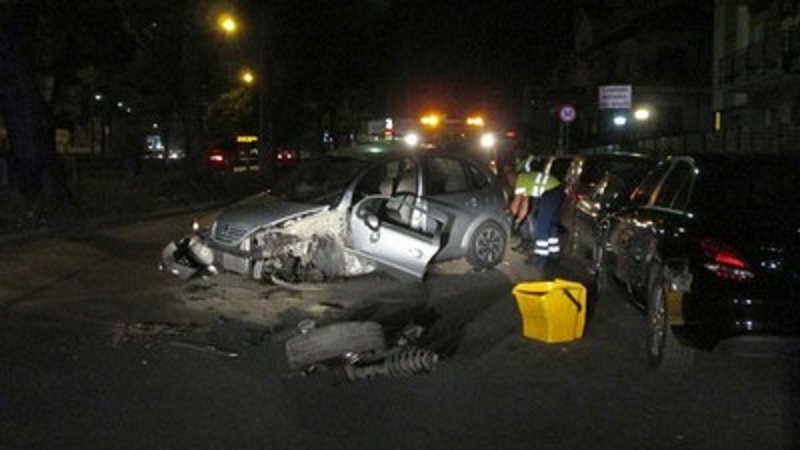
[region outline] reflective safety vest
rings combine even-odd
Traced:
[[[557,187],[562,183],[554,176],[537,171],[529,172],[518,173],[514,191],[515,195],[525,195],[530,197],[539,198],[545,192]]]
[[[515,166],[515,172],[519,173],[524,172],[531,172],[531,165],[537,158],[533,155],[528,155],[525,159],[518,161]]]

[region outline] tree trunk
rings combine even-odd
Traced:
[[[24,45],[29,31],[25,26],[33,22],[30,10],[24,6],[24,2],[11,2],[0,7],[0,86],[0,111],[5,118],[10,144],[10,179],[12,188],[16,189],[31,201],[36,214],[59,220],[73,217],[76,209],[58,171],[55,151],[55,132],[43,99],[36,85],[36,78],[31,70],[31,64]]]

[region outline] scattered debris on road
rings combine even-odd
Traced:
[[[169,341],[169,344],[175,347],[189,349],[212,354],[233,358],[238,357],[239,353],[236,351],[229,349],[222,348],[212,344],[201,343],[188,341],[177,340]]]
[[[143,338],[148,339],[153,339],[162,336],[176,337],[185,335],[190,331],[198,328],[198,325],[193,323],[185,324],[162,323],[152,322],[141,322],[129,323],[121,321],[116,321],[112,327],[112,334],[111,339],[113,344],[130,341]]]
[[[329,369],[342,368],[349,381],[366,380],[380,376],[403,377],[433,371],[439,360],[439,356],[435,352],[414,346],[414,342],[422,335],[424,329],[418,325],[412,324],[403,329],[392,347],[387,349],[383,327],[376,322],[342,322],[319,327],[311,320],[303,320],[297,324],[297,334],[286,341],[286,353],[291,375],[310,375],[321,367]]]

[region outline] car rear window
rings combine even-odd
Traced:
[[[586,160],[579,181],[584,184],[595,183],[601,179],[606,172],[617,174],[627,179],[636,177],[640,173],[646,172],[650,168],[652,164],[648,159],[637,157],[619,156],[594,159],[590,158]]]
[[[554,176],[560,180],[564,180],[566,176],[569,167],[572,161],[572,158],[557,158],[553,160],[549,173]]]

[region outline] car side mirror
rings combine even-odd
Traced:
[[[368,228],[374,231],[378,231],[380,224],[380,220],[376,214],[372,213],[368,213],[364,218],[364,221]]]

